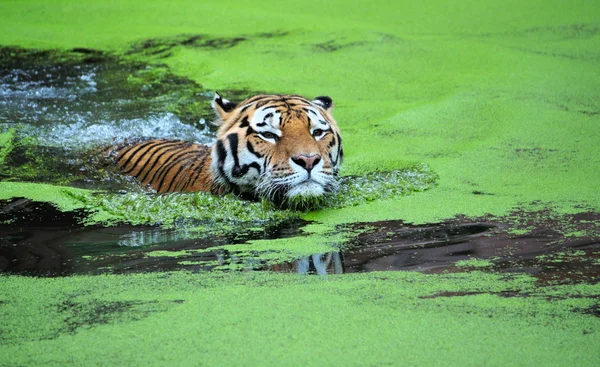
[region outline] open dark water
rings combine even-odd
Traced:
[[[335,274],[359,272],[408,270],[435,273],[461,271],[467,268],[478,269],[477,264],[458,266],[461,260],[480,259],[490,261],[484,269],[497,272],[526,272],[544,281],[593,283],[600,280],[600,245],[596,240],[583,238],[566,240],[550,229],[541,229],[526,235],[510,235],[505,232],[502,224],[490,222],[464,223],[457,222],[415,226],[396,221],[356,224],[352,226],[353,232],[362,233],[349,243],[341,244],[339,251],[316,254],[281,263],[271,263],[248,258],[239,258],[225,250],[198,251],[225,244],[243,244],[250,240],[280,238],[305,235],[302,231],[303,221],[267,227],[260,231],[240,231],[237,235],[217,236],[196,235],[177,229],[163,229],[156,227],[85,227],[75,224],[79,213],[61,213],[48,204],[16,199],[0,203],[0,219],[10,211],[18,210],[20,220],[12,224],[0,226],[0,272],[41,276],[63,276],[75,274],[127,273],[176,270],[205,271],[232,265],[242,271],[258,271],[263,270],[317,274]],[[351,229],[340,227],[341,231]]]

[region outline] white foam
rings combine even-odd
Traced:
[[[212,144],[215,140],[210,134],[208,127],[204,120],[200,120],[201,129],[182,123],[176,115],[170,113],[163,114],[144,118],[113,121],[89,121],[89,117],[84,114],[72,114],[69,119],[75,122],[64,124],[47,125],[39,127],[28,125],[22,125],[22,132],[29,137],[39,139],[42,145],[60,147],[67,149],[79,149],[94,146],[114,144],[132,139],[147,138],[181,139],[202,144]]]

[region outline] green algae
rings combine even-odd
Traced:
[[[7,155],[13,150],[13,145],[14,129],[9,129],[8,131],[0,133],[0,166],[3,166]]]
[[[138,190],[121,194],[114,194],[34,183],[0,182],[2,192],[0,199],[8,199],[12,197],[23,197],[38,201],[56,203],[59,208],[66,211],[83,208],[90,213],[82,222],[89,225],[100,223],[106,225],[125,223],[136,225],[145,224],[160,224],[167,227],[183,221],[221,223],[221,230],[227,230],[232,224],[278,222],[300,218],[302,212],[295,210],[278,208],[266,200],[256,202],[246,201],[230,195],[218,197],[203,192],[191,193],[154,194]],[[322,207],[341,208],[424,190],[435,185],[436,175],[425,166],[421,165],[413,168],[399,171],[375,173],[362,177],[346,177],[342,180],[339,192],[323,200]],[[201,231],[202,227],[192,225],[189,230]]]
[[[154,55],[131,53],[131,58],[160,60],[177,75],[185,76],[211,90],[236,89],[332,96],[336,104],[334,114],[342,127],[346,157],[342,174],[347,176],[399,170],[425,161],[439,177],[436,188],[413,195],[388,197],[338,209],[323,209],[301,215],[305,219],[320,221],[306,233],[327,233],[338,224],[391,219],[417,223],[435,222],[460,215],[471,217],[512,217],[512,225],[528,232],[533,228],[512,214],[549,209],[558,214],[600,211],[598,103],[597,94],[600,41],[598,2],[565,3],[556,1],[386,3],[334,1],[324,7],[307,7],[282,1],[240,6],[238,1],[213,3],[201,2],[123,1],[85,2],[7,2],[1,3],[0,44],[42,48],[90,47],[125,54],[148,40],[162,40],[149,47],[171,47]],[[475,273],[427,276],[413,273],[391,273],[319,278],[261,274],[202,274],[173,273],[129,276],[77,277],[62,279],[0,277],[2,321],[0,364],[143,364],[217,365],[240,364],[240,354],[247,364],[331,365],[436,364],[461,365],[596,365],[598,358],[598,285],[540,287],[528,276]],[[2,183],[0,190],[62,202],[62,208],[84,205],[63,192],[64,188]],[[209,35],[207,39],[245,39],[229,47],[208,48],[169,43],[187,38],[176,35]],[[161,73],[140,74],[130,77],[131,84],[141,87],[161,78]],[[594,227],[582,233],[574,226],[564,226],[565,234],[593,235]],[[286,243],[265,241],[250,244],[280,249]],[[168,108],[186,114],[185,103]],[[156,212],[136,217],[155,221]],[[118,199],[110,218],[120,216]],[[202,106],[194,101],[189,110],[196,111]],[[304,238],[297,248],[312,245]],[[74,298],[77,303],[69,307],[65,301]],[[94,319],[99,310],[108,316]],[[278,37],[257,37],[262,33]]]
[[[0,182],[0,200],[5,200],[18,197],[27,198],[36,201],[52,203],[59,209],[63,211],[72,211],[76,209],[81,209],[85,207],[85,202],[80,199],[88,196],[90,191],[68,187],[63,187],[46,184],[26,183]]]
[[[191,254],[200,252],[204,252],[204,250],[193,250],[175,251],[155,250],[157,251],[153,251],[145,253],[145,256],[152,257],[175,257],[186,256]]]
[[[307,257],[316,254],[325,254],[342,250],[351,234],[350,232],[342,234],[330,232],[323,234],[313,232],[311,227],[303,228],[304,235],[287,238],[264,240],[252,240],[242,244],[230,244],[211,247],[206,249],[206,251],[224,252],[229,254],[216,269],[219,270],[236,270],[260,268],[261,269],[266,266],[280,264],[288,262],[293,262],[301,258]]]
[[[546,262],[554,263],[571,262],[578,259],[586,259],[586,255],[585,251],[577,250],[571,250],[562,252],[557,252],[550,254],[537,256],[536,259]]]
[[[455,262],[455,266],[459,267],[476,268],[482,268],[491,267],[493,264],[493,262],[489,260],[477,259],[471,259],[467,260],[462,260]]]
[[[180,272],[167,274],[142,274],[130,276],[81,276],[51,279],[0,276],[2,326],[0,349],[2,364],[94,364],[101,358],[104,363],[142,363],[151,365],[174,363],[181,365],[203,364],[236,365],[242,359],[249,364],[323,365],[408,364],[504,364],[537,365],[541,363],[560,364],[575,361],[581,366],[594,365],[600,356],[597,348],[600,326],[598,319],[585,311],[597,307],[598,285],[538,287],[534,279],[525,275],[498,275],[481,273],[432,275],[403,272],[321,277],[259,273],[215,273],[202,275]],[[554,298],[555,294],[567,295],[567,298]]]

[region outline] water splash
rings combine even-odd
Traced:
[[[19,125],[19,131],[21,135],[36,139],[38,144],[53,147],[60,147],[66,150],[79,150],[97,146],[108,146],[131,139],[152,138],[181,139],[209,145],[213,143],[214,139],[205,121],[201,120],[199,124],[202,129],[182,123],[178,117],[171,113],[155,115],[139,118],[110,121],[102,120],[90,120],[89,116],[77,114],[71,115],[73,122],[49,125],[38,127],[30,125]]]
[[[214,136],[203,118],[194,126],[184,124],[174,113],[155,111],[159,109],[151,99],[143,103],[134,94],[128,99],[121,98],[122,93],[113,91],[119,86],[108,86],[105,79],[107,70],[98,66],[76,65],[71,67],[57,66],[39,69],[11,69],[4,71],[0,77],[0,128],[17,127],[19,135],[37,140],[33,144],[71,149],[84,149],[96,145],[108,145],[134,138],[158,138],[181,139],[206,144],[214,143]]]
[[[18,49],[0,48],[0,134],[10,131],[12,152],[6,154],[0,174],[13,181],[41,182],[95,189],[115,189],[130,188],[125,179],[105,170],[98,151],[123,142],[145,138],[181,139],[209,145],[214,142],[215,136],[205,119],[196,113],[186,112],[186,122],[173,112],[183,105],[188,106],[190,101],[208,106],[208,99],[196,83],[172,75],[164,68],[129,63],[106,56],[87,64],[70,53],[46,53]]]

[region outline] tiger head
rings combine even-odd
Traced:
[[[341,136],[336,122],[331,115],[333,104],[331,98],[322,96],[311,101],[296,95],[259,95],[249,98],[238,104],[232,103],[216,93],[212,105],[218,116],[216,123],[219,127],[217,135],[217,141],[212,150],[212,170],[217,184],[231,191],[250,194],[254,196],[266,198],[280,205],[294,206],[299,203],[317,200],[336,190],[338,172],[343,156]]]

